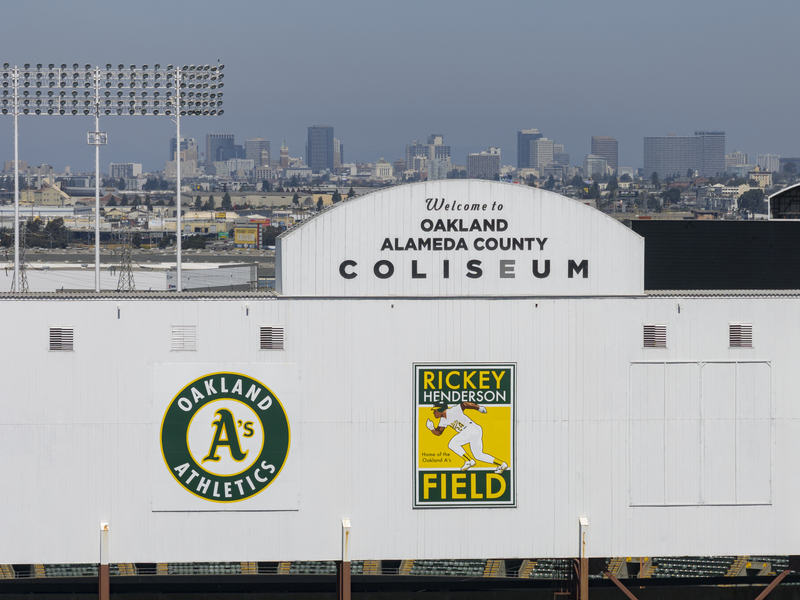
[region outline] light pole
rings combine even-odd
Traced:
[[[100,67],[94,69],[93,77],[95,94],[94,108],[95,124],[94,131],[87,134],[87,144],[95,146],[95,262],[95,292],[100,292],[100,220],[100,185],[99,162],[99,146],[107,144],[107,133],[99,131],[100,97]],[[87,70],[91,65],[86,65]]]
[[[18,126],[19,104],[19,69],[13,68],[12,76],[14,97],[13,103],[14,125],[14,191],[15,213],[15,245],[14,268],[14,292],[19,285],[19,167],[18,144]]]
[[[158,63],[153,67],[119,64],[115,70],[109,62],[104,69],[86,64],[82,69],[76,62],[70,69],[65,63],[57,67],[52,63],[45,67],[40,63],[33,67],[27,62],[22,69],[4,63],[0,76],[2,83],[2,101],[0,112],[14,115],[15,171],[15,283],[19,276],[19,224],[18,115],[95,115],[95,129],[87,135],[87,142],[95,148],[95,291],[100,292],[99,159],[99,146],[107,143],[107,134],[99,131],[99,117],[101,113],[108,116],[117,115],[143,116],[174,115],[177,129],[177,252],[177,291],[181,291],[180,115],[222,115],[222,82],[224,65],[188,65],[162,68]],[[20,81],[23,88],[20,105]]]
[[[177,108],[175,117],[176,129],[176,187],[177,205],[176,228],[176,291],[181,291],[182,285],[182,269],[181,265],[182,241],[182,222],[181,187],[181,141],[180,126],[181,104],[181,94],[177,94]],[[176,70],[175,74],[177,89],[181,90],[181,70]]]

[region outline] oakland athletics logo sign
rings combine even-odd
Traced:
[[[236,502],[255,496],[271,484],[278,476],[286,460],[290,444],[290,429],[284,408],[272,391],[259,381],[237,373],[222,372],[206,375],[186,385],[171,401],[163,418],[160,439],[162,453],[166,464],[176,481],[189,492],[203,499],[215,502]]]

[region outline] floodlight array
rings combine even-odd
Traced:
[[[164,68],[157,64],[152,67],[120,64],[115,68],[109,63],[104,68],[74,63],[71,67],[66,64],[45,66],[40,63],[34,66],[26,63],[23,68],[11,67],[6,62],[0,70],[0,113],[7,114],[14,112],[14,77],[18,77],[18,114],[27,115],[177,115],[222,115],[224,65],[184,65],[176,69],[172,64]]]
[[[99,201],[99,146],[107,143],[107,134],[99,130],[100,115],[161,115],[172,116],[176,124],[176,137],[180,139],[180,117],[196,115],[222,115],[223,65],[185,65],[178,67],[156,64],[152,67],[120,64],[115,68],[110,62],[103,67],[73,63],[71,67],[66,64],[26,64],[21,68],[4,63],[0,72],[0,113],[14,115],[15,213],[15,253],[14,282],[19,281],[19,233],[18,116],[23,115],[81,115],[94,117],[95,131],[87,133],[87,143],[95,146],[95,291],[100,292]],[[177,290],[181,291],[181,234],[177,239]],[[177,200],[181,207],[180,153],[177,162]],[[181,231],[181,210],[177,211],[177,231]]]

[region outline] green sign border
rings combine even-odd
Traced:
[[[517,456],[516,450],[517,428],[516,416],[517,400],[517,362],[496,363],[492,362],[414,362],[412,366],[413,395],[412,414],[413,439],[412,450],[412,460],[414,481],[412,495],[412,508],[417,509],[470,508],[516,508],[516,490]],[[485,367],[510,369],[513,380],[510,385],[511,398],[511,462],[508,469],[505,473],[510,473],[510,501],[482,501],[482,502],[454,500],[443,502],[423,502],[419,500],[421,474],[428,472],[441,472],[441,469],[422,469],[418,463],[418,437],[420,433],[418,423],[418,409],[420,405],[418,394],[420,387],[419,383],[420,371],[425,368],[442,369],[452,368],[463,369],[476,369]],[[491,403],[479,403],[490,407]],[[467,473],[480,472],[486,471],[468,471]]]
[[[244,374],[224,371],[209,373],[195,379],[186,385],[173,397],[163,415],[159,436],[159,443],[163,460],[173,478],[184,490],[201,499],[215,503],[228,504],[251,499],[268,487],[278,478],[287,460],[291,444],[291,431],[285,408],[271,389],[258,380]],[[197,464],[188,448],[188,427],[196,412],[207,403],[225,399],[255,404],[271,397],[272,403],[269,408],[261,410],[256,406],[252,407],[260,419],[264,434],[264,443],[260,454],[250,467],[240,473],[228,476],[220,476],[207,471]],[[248,480],[258,488],[236,499],[217,499],[199,494],[184,483],[177,475],[174,468],[186,464],[200,476],[222,484]],[[219,377],[231,377],[231,387],[236,379],[242,379],[242,396],[220,391],[206,396],[195,402],[190,391],[194,385],[201,393],[207,390],[197,384],[209,379],[219,382]],[[259,481],[254,473],[262,468],[262,461],[276,467],[266,482]],[[246,394],[252,384],[265,391],[267,396],[259,397],[255,403]],[[185,398],[193,404],[191,410],[185,411],[178,406],[180,398]],[[263,412],[277,407],[280,411],[274,411],[266,417],[262,417]]]

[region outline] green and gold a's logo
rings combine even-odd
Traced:
[[[165,413],[161,429],[161,449],[166,464],[176,481],[189,492],[206,500],[217,502],[235,502],[252,497],[270,485],[277,477],[286,460],[290,443],[289,423],[282,405],[272,391],[260,382],[244,375],[226,372],[209,374],[188,384],[173,399]]]

